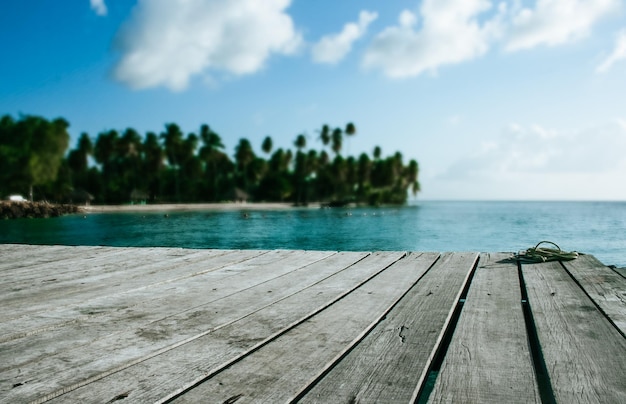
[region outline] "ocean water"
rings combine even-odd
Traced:
[[[194,248],[241,249],[294,249],[317,250],[372,251],[380,250],[514,252],[530,247],[543,240],[554,241],[564,250],[574,250],[594,255],[606,265],[626,266],[626,202],[458,202],[420,201],[404,207],[309,209],[296,208],[276,211],[257,211],[250,205],[239,211],[218,212],[210,211],[170,212],[167,217],[163,212],[145,213],[96,213],[47,219],[15,220],[0,221],[0,243],[127,246],[160,246]]]

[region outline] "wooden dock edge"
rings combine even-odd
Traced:
[[[572,261],[521,265],[505,253],[340,252],[276,250],[197,250],[193,249],[38,246],[4,244],[0,246],[0,385],[0,402],[105,402],[117,398],[129,402],[198,402],[210,397],[212,401],[355,402],[580,402],[626,402],[626,301],[626,278],[618,268],[607,267],[589,254]]]

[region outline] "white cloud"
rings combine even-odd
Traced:
[[[370,23],[377,19],[378,13],[366,11],[361,11],[359,15],[359,20],[355,23],[347,23],[340,33],[325,36],[317,43],[312,47],[312,57],[314,62],[321,63],[335,64],[342,60],[350,51],[353,43],[365,34]]]
[[[488,0],[424,0],[419,11],[419,16],[408,10],[404,10],[400,15],[398,25],[387,28],[377,35],[367,50],[363,60],[364,67],[381,69],[388,77],[399,78],[415,76],[425,71],[436,71],[438,67],[473,59],[482,55],[488,50],[491,40],[498,35],[500,12],[494,17],[481,25],[478,20],[481,15],[492,8]],[[420,29],[416,26],[421,18],[422,23]]]
[[[250,74],[261,70],[272,54],[290,54],[296,51],[302,40],[300,35],[295,29],[292,18],[285,12],[292,0],[140,0],[131,19],[121,32],[117,42],[123,55],[114,72],[116,79],[136,89],[164,86],[176,91],[185,90],[192,76],[217,71],[239,75]]]
[[[593,25],[600,19],[615,10],[619,5],[619,0],[537,0],[534,8],[514,7],[508,38],[505,49],[509,51],[513,51],[532,48],[541,45],[553,46],[564,44],[588,35]]]
[[[623,59],[626,59],[626,30],[622,30],[618,35],[616,41],[615,47],[612,53],[597,67],[596,72],[601,73],[605,73],[611,68],[613,64]]]
[[[456,164],[448,174],[469,175],[483,171],[503,174],[537,172],[547,173],[558,172],[604,172],[615,168],[621,160],[626,161],[622,151],[626,149],[626,127],[616,121],[610,124],[577,132],[568,132],[545,128],[539,125],[522,126],[517,124],[511,124],[505,129],[499,138],[486,144],[474,153]]]
[[[626,125],[622,119],[608,124],[575,132],[570,132],[548,129],[538,125],[523,125],[512,124],[504,130],[500,137],[482,144],[474,151],[450,165],[447,171],[432,179],[434,191],[444,198],[455,194],[457,198],[478,199],[492,198],[500,199],[626,199],[626,189],[615,185],[623,182],[626,177],[626,156],[622,153],[626,148]]]
[[[90,0],[91,9],[95,11],[97,15],[102,16],[106,16],[108,11],[104,0]]]
[[[538,46],[556,46],[566,44],[587,36],[601,19],[616,11],[621,5],[620,0],[510,0],[497,2],[489,0],[424,0],[417,12],[405,10],[400,14],[396,25],[388,27],[376,35],[364,55],[362,66],[381,70],[387,77],[400,78],[416,76],[424,72],[436,73],[439,67],[473,60],[486,54],[490,48],[496,45],[509,52],[534,48]],[[612,55],[598,67],[598,71],[606,71],[616,61],[626,57],[626,39],[622,35]]]

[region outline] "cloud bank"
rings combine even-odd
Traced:
[[[555,46],[573,42],[585,37],[599,21],[618,9],[620,0],[537,0],[527,7],[518,0],[498,3],[487,0],[424,0],[417,12],[405,10],[400,14],[397,25],[388,27],[377,34],[365,53],[362,63],[364,67],[380,70],[385,75],[392,78],[416,77],[424,72],[436,72],[439,67],[473,60],[485,54],[493,47],[498,47],[507,52],[526,50],[541,46]],[[621,58],[621,51],[616,50],[616,58]]]
[[[104,0],[90,0],[91,9],[95,11],[97,15],[102,16],[106,16],[108,11],[105,3]]]
[[[134,15],[121,32],[118,39],[118,46],[122,56],[114,71],[115,79],[135,89],[163,86],[175,91],[185,90],[193,76],[218,71],[236,75],[252,74],[262,69],[272,54],[290,54],[296,51],[302,40],[286,10],[290,4],[289,0],[140,0],[134,11]]]
[[[619,120],[604,125],[573,132],[550,129],[537,125],[526,125],[510,124],[497,139],[481,144],[477,149],[449,166],[447,171],[434,178],[432,187],[440,188],[435,191],[443,197],[462,194],[471,199],[480,199],[482,195],[491,195],[498,199],[535,199],[539,198],[556,199],[580,199],[580,188],[589,189],[588,199],[623,199],[622,188],[614,186],[626,176],[626,159],[622,152],[626,147],[626,122]]]
[[[347,23],[340,33],[325,36],[317,43],[312,47],[312,58],[314,62],[318,63],[335,64],[342,60],[350,51],[354,42],[359,39],[365,34],[370,23],[377,19],[378,13],[366,11],[361,11],[359,15],[359,20],[355,23]]]
[[[619,0],[537,0],[534,8],[517,8],[512,17],[509,35],[506,45],[506,50],[511,51],[533,48],[540,45],[555,46],[573,41],[588,35],[593,25],[600,19],[616,9],[619,5]]]
[[[435,71],[439,66],[457,63],[475,58],[487,52],[490,40],[497,32],[496,19],[480,24],[477,17],[491,8],[490,2],[485,0],[425,0],[422,4],[418,15],[409,10],[405,10],[400,14],[397,26],[388,27],[376,36],[364,56],[363,65],[368,68],[379,68],[389,77],[400,78],[418,75],[426,70]],[[417,27],[420,20],[422,27]]]
[[[122,56],[114,69],[114,78],[132,88],[141,89],[163,86],[175,91],[185,90],[193,77],[203,76],[206,82],[212,82],[217,74],[243,75],[256,73],[264,67],[272,56],[294,54],[304,42],[287,10],[292,0],[138,0],[133,15],[120,32],[116,44]],[[375,34],[362,56],[361,63],[367,69],[379,71],[390,78],[410,78],[426,72],[436,74],[440,68],[477,59],[495,48],[511,53],[543,46],[558,46],[576,41],[589,35],[597,23],[620,7],[620,0],[513,0],[497,2],[490,0],[423,0],[415,10],[404,9],[399,15],[396,23]],[[378,18],[377,12],[361,11],[357,22],[347,22],[340,32],[324,36],[311,47],[311,58],[314,63],[335,64],[343,60],[351,51],[355,42],[365,35],[371,23]],[[597,68],[597,73],[607,72],[616,61],[626,58],[626,35],[624,30],[619,36],[613,52]],[[98,15],[106,15],[107,9],[104,0],[91,0],[91,6]]]

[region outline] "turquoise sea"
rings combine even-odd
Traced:
[[[626,266],[626,202],[462,202],[418,201],[404,207],[308,209],[295,208],[277,211],[255,211],[253,206],[242,207],[241,211],[216,212],[210,211],[171,212],[166,216],[163,212],[147,213],[96,213],[47,219],[13,220],[0,221],[0,243],[127,246],[161,246],[195,248],[240,249],[286,249],[372,251],[376,250],[513,252],[530,247],[543,240],[550,240],[560,245],[562,249],[592,254],[608,265]]]

